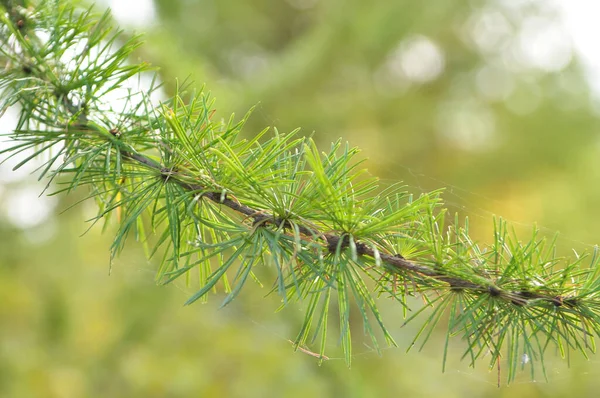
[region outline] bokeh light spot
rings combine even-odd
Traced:
[[[445,57],[440,47],[435,42],[424,36],[418,35],[403,40],[398,46],[390,55],[386,63],[387,69],[399,78],[404,78],[415,83],[426,83],[434,80],[440,76],[444,70],[445,64]]]

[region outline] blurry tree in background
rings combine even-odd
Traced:
[[[259,102],[244,131],[250,135],[272,124],[284,132],[300,126],[326,147],[339,136],[364,149],[372,174],[392,180],[405,180],[417,193],[450,184],[463,190],[449,189],[447,198],[462,215],[476,215],[474,233],[486,237],[491,217],[483,208],[526,224],[537,221],[551,230],[565,232],[564,247],[577,247],[573,240],[593,244],[598,242],[597,209],[599,166],[597,105],[555,11],[546,1],[392,1],[258,0],[249,2],[158,0],[155,26],[148,31],[140,57],[160,67],[170,95],[174,76],[191,78],[213,91],[223,115],[234,110],[240,114]],[[28,189],[28,181],[9,182],[3,173],[0,198],[3,202],[0,247],[0,318],[0,392],[9,396],[187,396],[203,392],[207,396],[358,396],[404,394],[408,396],[592,396],[599,389],[597,358],[587,363],[574,357],[571,371],[550,359],[550,384],[526,383],[498,391],[486,368],[472,370],[452,358],[449,374],[440,375],[440,347],[433,344],[422,353],[405,354],[403,348],[386,351],[379,359],[368,346],[354,358],[353,369],[348,371],[341,360],[331,360],[317,368],[314,357],[292,352],[287,339],[293,337],[299,317],[289,309],[282,317],[273,315],[277,300],[261,300],[258,288],[225,310],[216,311],[217,304],[179,308],[191,289],[153,288],[151,268],[134,249],[126,253],[107,278],[109,242],[95,230],[80,238],[82,214],[51,215],[40,225],[13,224],[15,198]],[[399,315],[395,325],[400,346],[412,340],[415,330],[404,328]],[[78,200],[68,196],[54,205],[58,212]]]

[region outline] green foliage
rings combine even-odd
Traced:
[[[502,359],[508,361],[507,380],[512,381],[525,356],[541,364],[548,350],[557,349],[564,358],[572,350],[595,352],[595,338],[600,332],[598,253],[576,255],[574,259],[557,257],[554,242],[539,237],[536,229],[527,241],[520,241],[503,220],[497,219],[490,245],[472,241],[467,220],[462,224],[457,216],[450,222],[437,191],[414,197],[400,185],[385,189],[362,168],[357,149],[336,141],[327,152],[321,152],[312,139],[265,129],[250,140],[239,137],[245,121],[217,120],[211,95],[178,87],[175,97],[156,105],[150,98],[158,88],[154,77],[148,90],[126,92],[123,108],[113,109],[109,99],[129,82],[153,71],[146,63],[130,64],[131,53],[141,45],[138,36],[125,41],[112,29],[108,12],[100,16],[62,1],[42,2],[29,8],[4,0],[0,27],[2,111],[17,104],[21,113],[11,147],[0,152],[6,159],[20,155],[23,159],[15,168],[42,157],[39,176],[55,182],[59,194],[85,185],[98,205],[98,215],[91,221],[117,225],[111,253],[114,258],[131,236],[145,246],[149,256],[158,258],[157,281],[165,284],[182,277],[198,280],[199,289],[186,303],[207,299],[210,291],[225,290],[224,306],[232,302],[250,279],[260,284],[256,269],[263,265],[273,270],[272,293],[280,295],[283,307],[299,301],[306,312],[294,346],[319,342],[318,359],[324,360],[329,333],[334,329],[350,366],[351,354],[351,324],[360,323],[377,350],[381,337],[388,344],[396,345],[377,307],[376,296],[397,300],[405,315],[414,308],[409,296],[421,296],[426,304],[409,316],[406,322],[420,317],[423,325],[413,343],[425,344],[440,321],[448,325],[443,357],[445,362],[450,337],[457,336],[464,340],[464,356],[471,365],[487,354],[492,368]]]

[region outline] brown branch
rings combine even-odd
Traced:
[[[445,274],[441,270],[416,263],[406,259],[400,255],[379,251],[377,254],[375,249],[366,243],[356,241],[356,254],[374,259],[378,257],[396,273],[411,273],[443,283],[453,290],[468,290],[496,297],[514,305],[523,306],[543,302],[552,304],[557,307],[566,304],[574,307],[573,299],[565,300],[560,296],[544,295],[536,292],[520,291],[513,292],[500,289],[490,280],[480,283]],[[210,191],[202,193],[202,196],[214,202],[252,219],[254,225],[261,225],[270,224],[276,226],[290,224],[285,220],[270,215],[264,211],[247,206],[221,192]],[[122,150],[123,157],[137,162],[163,174],[168,173],[169,180],[190,191],[205,191],[207,187],[197,184],[189,184],[179,173],[167,170],[159,163],[143,155]],[[322,233],[303,225],[298,225],[299,231],[302,235],[321,238],[326,246],[329,253],[335,253],[339,244],[342,249],[349,247],[349,236],[330,233]]]

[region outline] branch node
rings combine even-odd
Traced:
[[[555,307],[559,307],[563,305],[564,302],[562,296],[558,295],[551,299],[552,305],[553,303]]]
[[[339,244],[341,251],[349,246],[350,238],[348,234],[345,233],[340,236],[329,234],[325,236],[327,240],[328,246],[327,246],[329,253],[333,254],[336,253]]]
[[[172,177],[176,175],[176,171],[172,168],[174,167],[161,167],[160,170],[160,175],[165,181],[166,182]]]
[[[494,286],[489,286],[488,289],[488,293],[493,297],[497,297],[501,295],[502,294],[502,290]]]

